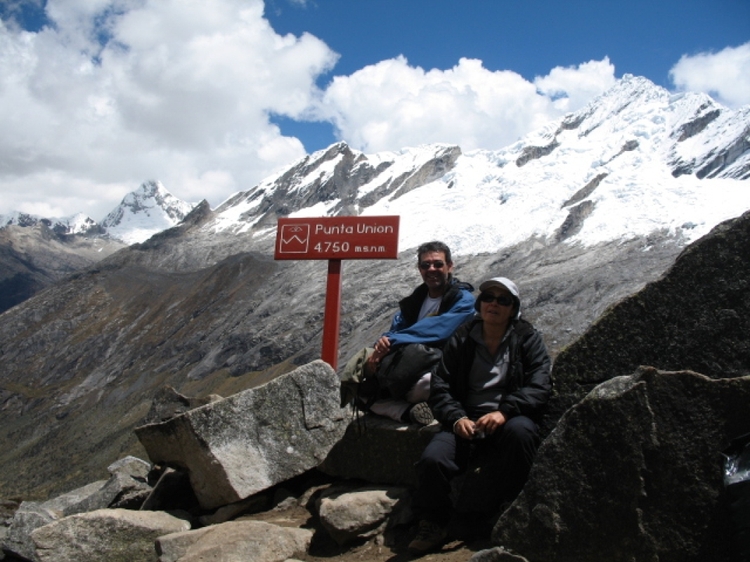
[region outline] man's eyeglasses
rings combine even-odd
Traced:
[[[429,270],[431,266],[435,269],[441,269],[445,266],[445,262],[441,260],[436,260],[432,261],[423,261],[419,263],[419,268],[423,270]]]
[[[509,306],[513,305],[513,300],[510,296],[502,295],[496,296],[490,293],[481,293],[479,296],[479,300],[482,302],[489,303],[495,301],[498,305],[503,306]]]

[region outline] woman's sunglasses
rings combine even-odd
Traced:
[[[511,306],[513,303],[513,299],[506,295],[502,295],[496,296],[490,293],[481,293],[479,296],[479,300],[482,302],[489,303],[495,301],[498,305],[503,306]]]

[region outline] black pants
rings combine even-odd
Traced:
[[[424,451],[417,465],[418,482],[412,505],[418,517],[444,525],[449,521],[454,506],[451,500],[451,480],[471,466],[470,473],[466,475],[458,500],[460,511],[474,511],[491,515],[504,502],[513,500],[523,488],[540,442],[537,425],[530,419],[523,416],[517,416],[510,419],[494,433],[480,440],[467,441],[450,432],[442,431],[435,435]]]

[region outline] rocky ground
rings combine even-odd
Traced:
[[[439,552],[431,553],[421,557],[416,557],[409,554],[406,548],[414,533],[414,529],[404,529],[395,536],[395,544],[390,545],[383,544],[383,537],[380,536],[358,544],[339,546],[322,530],[316,528],[316,524],[309,510],[302,506],[296,504],[289,508],[269,511],[248,516],[249,519],[264,521],[278,525],[316,529],[315,533],[309,553],[297,556],[296,559],[306,562],[396,562],[414,560],[449,562],[466,562],[478,551],[493,547],[489,539],[469,541],[450,541]]]

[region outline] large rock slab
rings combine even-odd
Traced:
[[[691,372],[665,372],[646,367],[634,375],[614,378],[600,385],[562,417],[557,427],[541,445],[524,491],[497,522],[492,535],[494,543],[535,562],[585,562],[651,560],[666,562],[728,561],[731,530],[724,487],[722,454],[733,438],[750,432],[750,377],[717,380]]]
[[[630,375],[642,364],[669,371],[692,370],[715,379],[750,375],[750,222],[750,211],[740,217],[725,222],[685,249],[662,278],[647,285],[644,289],[607,310],[581,338],[560,353],[555,360],[553,376],[555,386],[543,427],[545,434],[550,431],[563,413],[587,394],[595,385],[615,376]]]
[[[137,511],[122,509],[105,509],[70,516],[36,529],[31,535],[36,547],[37,558],[42,562],[157,562],[155,542],[159,536],[187,530],[191,527],[188,522],[163,512]]]
[[[416,476],[415,465],[427,444],[439,430],[439,425],[422,426],[417,424],[407,424],[372,414],[367,414],[352,420],[349,424],[343,437],[333,448],[319,469],[328,475],[352,479],[359,479],[378,484],[401,485],[416,485]]]
[[[144,425],[135,430],[151,461],[177,467],[188,471],[193,490],[203,509],[211,509],[238,501],[318,466],[345,432],[347,412],[339,406],[339,379],[331,367],[322,361],[314,361],[261,386],[186,412],[162,423]]]
[[[265,562],[283,562],[295,554],[305,553],[310,545],[313,534],[311,530],[288,527],[283,527],[260,521],[238,520],[196,530],[170,534],[159,538],[156,543],[156,549],[159,555],[159,562],[229,562],[242,561]]]

